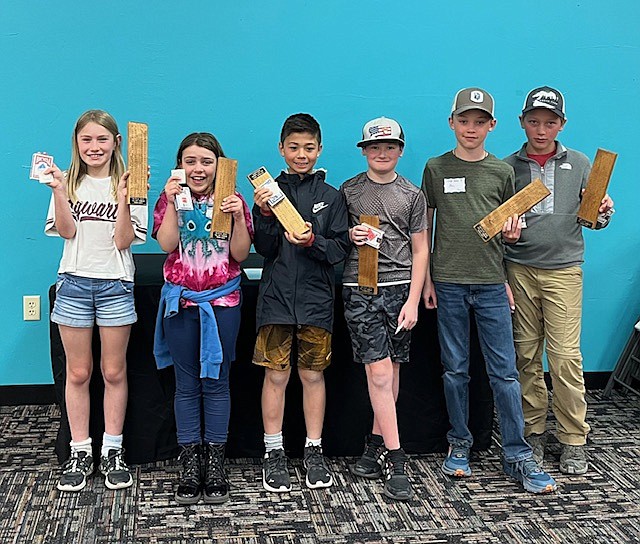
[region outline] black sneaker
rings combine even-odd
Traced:
[[[304,448],[304,466],[306,470],[306,486],[312,489],[330,487],[333,483],[332,473],[324,458],[321,446],[313,446],[311,445]]]
[[[405,466],[408,460],[404,451],[401,448],[397,450],[389,450],[386,456],[384,468],[383,470],[385,479],[384,490],[384,495],[395,500],[407,500],[411,499],[413,495],[413,491],[405,470]]]
[[[205,503],[214,504],[221,504],[228,500],[229,496],[229,484],[224,469],[225,444],[214,444],[210,443],[206,445],[204,489],[203,498]]]
[[[202,453],[200,444],[181,445],[181,451],[177,460],[182,464],[182,469],[177,489],[175,493],[175,499],[177,503],[190,505],[198,502],[202,494]]]
[[[70,456],[62,467],[62,473],[56,488],[62,491],[80,491],[86,486],[87,478],[93,473],[93,456],[88,452],[72,450]]]
[[[115,490],[129,487],[133,484],[133,479],[129,468],[124,461],[124,448],[108,449],[108,456],[101,456],[101,460],[99,468],[100,472],[105,476],[105,485],[110,489]]]
[[[283,448],[279,448],[271,451],[265,454],[263,462],[263,486],[265,490],[273,492],[289,492],[291,489],[291,484],[286,455]]]
[[[364,451],[360,459],[354,464],[349,466],[350,470],[354,475],[369,479],[379,479],[382,475],[382,469],[387,451],[384,445],[382,436],[372,434],[365,437],[365,446]]]

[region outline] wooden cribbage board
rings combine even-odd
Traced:
[[[586,227],[593,229],[597,225],[598,211],[602,201],[607,191],[608,186],[617,157],[617,153],[612,152],[602,149],[598,149],[593,164],[587,183],[586,189],[582,196],[581,204],[577,216],[577,222]]]
[[[299,235],[308,232],[309,228],[302,217],[285,194],[283,199],[273,206],[271,208],[276,217],[288,233],[294,233]],[[273,179],[264,166],[260,168],[251,173],[246,176],[255,189]]]
[[[214,207],[210,235],[213,238],[220,240],[229,240],[232,228],[232,214],[223,212],[220,208],[222,201],[227,197],[235,194],[237,171],[237,160],[221,157],[217,160],[217,166],[214,193]]]
[[[379,250],[366,244],[358,247],[358,290],[365,294],[376,295],[378,292],[377,284],[378,280],[378,256]],[[376,215],[366,215],[362,214],[359,219],[361,223],[366,223],[376,228],[379,228],[379,217]]]
[[[530,210],[534,206],[548,196],[550,193],[549,189],[542,183],[540,179],[536,179],[506,201],[486,216],[474,226],[474,228],[483,241],[487,242],[492,239],[495,235],[502,231],[505,221],[511,216],[515,214],[519,216]]]
[[[134,205],[147,205],[148,177],[148,127],[145,123],[129,122],[127,139],[128,145],[127,167],[130,173],[127,186],[127,195],[128,203]]]

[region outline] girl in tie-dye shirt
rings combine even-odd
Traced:
[[[235,344],[239,329],[241,294],[239,286],[240,264],[248,255],[253,234],[250,210],[241,195],[237,193],[215,203],[213,197],[218,160],[225,155],[217,139],[210,133],[193,133],[185,138],[178,149],[176,168],[185,170],[186,183],[192,195],[193,210],[176,210],[175,199],[182,190],[179,176],[170,176],[155,207],[153,234],[162,249],[169,254],[164,265],[165,282],[156,338],[156,348],[160,336],[176,375],[175,413],[182,471],[175,495],[176,501],[182,504],[195,504],[202,496],[207,503],[220,503],[227,500],[229,492],[223,465],[230,410],[229,369],[235,354]],[[232,230],[229,240],[220,240],[209,237],[214,207],[233,215]],[[207,360],[212,342],[221,348],[220,361]],[[173,314],[167,311],[173,298],[175,302],[179,294],[179,301]],[[163,365],[156,349],[156,358],[159,366]]]

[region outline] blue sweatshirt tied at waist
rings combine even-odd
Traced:
[[[220,368],[223,358],[222,347],[219,336],[217,323],[211,301],[227,295],[237,290],[240,286],[241,277],[238,276],[218,288],[202,291],[192,291],[182,286],[169,283],[165,283],[162,288],[157,317],[154,339],[154,354],[157,366],[160,370],[174,364],[170,354],[163,327],[163,318],[171,318],[178,314],[180,307],[180,298],[196,303],[199,307],[200,323],[200,358],[201,368],[200,377],[218,379]]]

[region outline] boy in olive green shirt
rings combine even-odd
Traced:
[[[473,439],[468,427],[469,342],[470,310],[474,310],[480,343],[499,417],[503,452],[503,466],[506,473],[521,482],[527,491],[544,494],[556,490],[556,482],[541,469],[532,457],[532,449],[525,440],[520,387],[516,367],[510,311],[505,286],[502,243],[514,243],[520,236],[518,217],[509,218],[502,231],[502,241],[497,237],[485,243],[476,233],[472,226],[514,194],[514,173],[511,167],[484,150],[484,142],[489,132],[495,127],[494,102],[490,94],[480,88],[466,88],[456,94],[449,123],[456,136],[456,146],[452,151],[428,161],[423,174],[423,186],[427,199],[429,221],[432,222],[434,210],[438,209],[431,278],[425,284],[423,297],[428,308],[438,304],[438,325],[445,394],[451,427],[447,436],[450,447],[442,467],[443,473],[455,477],[471,476],[469,457]]]

